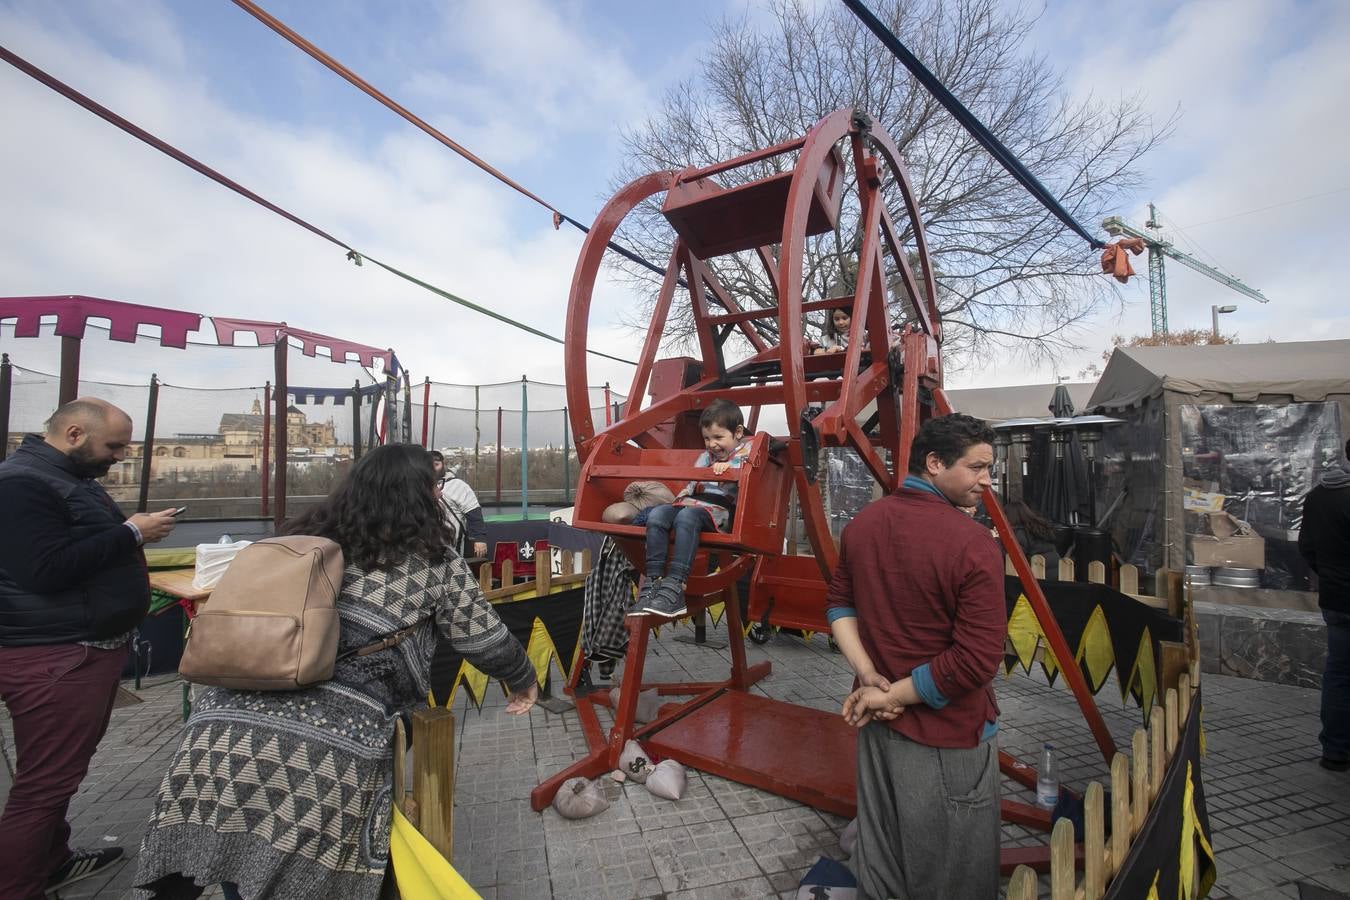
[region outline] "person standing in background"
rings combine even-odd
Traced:
[[[60,406],[48,421],[45,435],[27,434],[13,457],[0,464],[0,693],[12,718],[17,759],[15,778],[0,824],[0,898],[29,900],[100,872],[123,856],[121,847],[72,851],[67,811],[109,722],[132,632],[149,611],[150,591],[142,544],[164,539],[176,524],[172,510],[124,516],[97,479],[125,457],[133,423],[124,411],[98,398],[80,398]]]
[[[1350,768],[1350,461],[1350,441],[1346,441],[1341,464],[1329,468],[1305,498],[1298,541],[1299,552],[1318,576],[1319,600],[1327,630],[1327,652],[1321,692],[1321,767],[1342,773]]]
[[[463,556],[482,558],[487,557],[486,524],[479,501],[471,487],[445,466],[443,454],[433,449],[430,453],[440,491],[440,500],[454,535],[454,546]]]

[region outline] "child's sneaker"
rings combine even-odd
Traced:
[[[661,580],[647,601],[639,604],[640,613],[648,613],[668,618],[677,618],[687,614],[684,583],[668,578]]]
[[[644,606],[651,602],[657,588],[662,581],[662,577],[644,577],[642,583],[639,588],[636,600],[632,607],[627,611],[627,616],[640,616],[645,615]]]

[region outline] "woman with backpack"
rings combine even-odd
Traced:
[[[526,714],[539,694],[535,673],[524,651],[483,596],[472,573],[453,549],[437,496],[431,457],[417,445],[388,445],[369,451],[321,505],[286,524],[284,533],[327,537],[341,546],[346,565],[336,605],[341,623],[337,659],[331,679],[297,691],[245,691],[216,687],[200,689],[180,746],[161,785],[140,852],[137,884],[144,898],[194,898],[208,885],[221,882],[227,898],[374,898],[380,895],[389,857],[393,734],[398,716],[425,703],[430,689],[430,666],[438,638],[446,640],[472,665],[509,686],[507,714]],[[412,627],[411,633],[393,647],[363,656],[343,654]]]

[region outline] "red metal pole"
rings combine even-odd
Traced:
[[[496,458],[496,505],[500,511],[502,501],[502,435],[503,409],[499,405],[497,413]]]
[[[271,436],[270,432],[272,387],[270,381],[265,384],[264,401],[262,407],[262,430],[263,442],[260,471],[261,491],[261,515],[265,518],[269,513],[269,504]]]
[[[61,336],[60,359],[59,405],[63,405],[77,398],[78,394],[81,343],[81,339],[68,336]]]
[[[430,445],[428,441],[429,410],[430,404],[430,391],[431,383],[429,377],[424,378],[424,388],[422,426],[422,443],[424,447],[429,449]]]

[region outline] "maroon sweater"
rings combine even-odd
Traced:
[[[1007,625],[1002,558],[997,543],[986,529],[938,495],[910,488],[902,489],[865,507],[844,530],[838,565],[827,594],[827,608],[853,608],[856,612],[861,643],[878,671],[891,680],[901,680],[922,664],[928,662],[934,685],[949,701],[941,710],[918,704],[887,724],[911,740],[933,747],[976,747],[987,722],[996,721],[999,713],[991,682],[1003,658]]]

